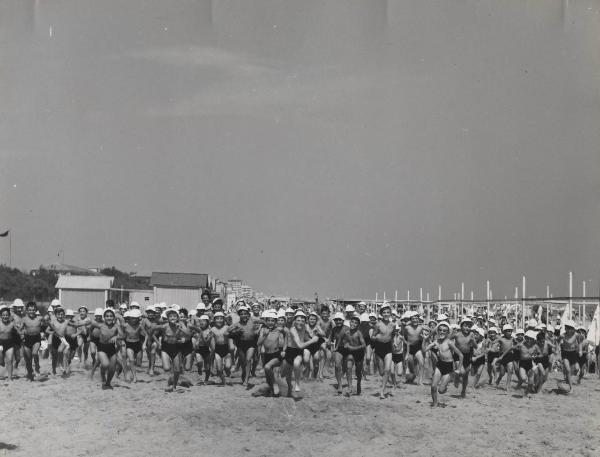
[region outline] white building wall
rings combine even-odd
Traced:
[[[201,300],[201,289],[183,288],[171,288],[154,286],[154,301],[157,303],[165,302],[169,306],[176,304],[189,310],[194,309]]]
[[[59,293],[61,304],[65,309],[69,308],[75,310],[82,305],[93,311],[96,307],[104,308],[106,299],[106,291],[102,290],[81,290],[61,289]]]

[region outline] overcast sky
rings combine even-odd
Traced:
[[[418,294],[419,286],[435,295],[440,283],[447,298],[460,289],[461,281],[480,298],[490,278],[495,297],[511,296],[525,273],[530,295],[544,295],[548,283],[554,295],[568,293],[568,270],[576,272],[576,293],[588,279],[588,291],[597,295],[600,272],[600,1],[394,1],[374,0],[236,1],[90,0],[65,1],[1,0],[0,15],[0,231],[12,229],[13,265],[24,269],[58,261],[57,252],[63,248],[65,263],[82,266],[114,265],[123,270],[205,272],[221,278],[239,277],[263,292],[310,296],[374,297],[376,293]],[[0,239],[1,262],[8,263],[8,239]]]

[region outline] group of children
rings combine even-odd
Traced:
[[[199,305],[190,312],[176,305],[157,304],[142,311],[137,303],[116,307],[112,300],[106,301],[106,307],[94,310],[92,318],[84,305],[75,313],[54,300],[46,313],[41,315],[35,302],[24,303],[17,298],[10,307],[0,307],[0,365],[5,367],[8,379],[12,380],[14,367],[24,358],[28,379],[33,381],[39,370],[40,349],[47,346],[54,376],[59,366],[68,378],[75,355],[86,365],[89,360],[91,379],[99,366],[103,389],[110,389],[113,376],[122,374],[127,381],[137,382],[137,367],[141,367],[144,352],[148,361],[148,375],[155,375],[157,355],[164,370],[169,373],[168,392],[176,389],[181,377],[195,368],[200,377],[199,384],[207,383],[213,375],[224,385],[234,368],[240,368],[242,384],[246,386],[262,366],[267,385],[266,396],[280,396],[279,384],[287,385],[287,397],[299,391],[301,381],[309,379],[323,380],[325,371],[333,368],[338,394],[361,395],[363,379],[375,372],[380,375],[379,398],[385,399],[404,377],[406,382],[422,385],[425,376],[430,377],[433,406],[438,406],[438,394],[445,392],[451,381],[465,397],[471,374],[474,388],[482,387],[481,376],[487,368],[488,384],[500,385],[504,377],[507,390],[514,374],[526,397],[541,391],[554,365],[562,365],[566,384],[571,391],[574,377],[580,382],[594,352],[592,343],[586,339],[585,329],[576,327],[572,321],[563,322],[563,334],[550,326],[530,320],[526,329],[514,329],[508,322],[499,329],[495,320],[465,315],[458,324],[451,324],[443,313],[428,323],[414,310],[399,315],[389,304],[382,304],[377,314],[368,312],[364,302],[334,313],[324,304],[318,311],[279,307],[275,304],[263,311],[259,303],[237,302],[235,312],[225,313],[220,297],[211,301],[209,294],[205,292]]]

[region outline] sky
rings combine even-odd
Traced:
[[[261,292],[305,297],[361,297],[417,295],[420,288],[436,297],[439,283],[447,299],[465,283],[466,291],[484,298],[486,280],[490,280],[494,297],[512,296],[526,274],[528,295],[567,295],[569,270],[575,273],[576,294],[586,280],[588,293],[598,295],[600,199],[600,4],[596,1],[386,1],[181,0],[77,1],[1,0],[0,15],[0,231],[12,230],[12,265],[25,269],[62,260],[68,264],[90,267],[106,265],[137,272],[165,271],[209,273],[223,280],[237,276]],[[0,239],[0,262],[8,264],[8,239]]]

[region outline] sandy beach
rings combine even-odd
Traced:
[[[76,367],[71,378],[43,377],[33,383],[25,382],[23,368],[19,369],[19,378],[10,383],[0,377],[0,390],[6,403],[0,411],[0,418],[3,424],[0,440],[0,456],[171,456],[347,456],[375,455],[380,456],[412,455],[439,456],[445,455],[528,456],[572,455],[593,457],[600,454],[600,423],[598,403],[600,380],[591,374],[568,396],[552,393],[538,394],[529,399],[521,399],[521,392],[511,389],[508,393],[487,385],[479,390],[469,389],[467,399],[460,399],[453,386],[440,398],[446,407],[431,409],[428,386],[403,385],[385,400],[378,400],[376,378],[371,376],[364,384],[362,395],[348,398],[335,395],[334,380],[304,382],[300,393],[294,398],[267,398],[259,395],[265,385],[261,376],[248,390],[240,385],[239,373],[234,374],[231,385],[223,387],[214,385],[181,387],[174,393],[165,393],[166,378],[164,374],[151,378],[140,370],[137,385],[116,379],[113,391],[101,391],[99,375],[91,382],[85,370]],[[546,387],[555,388],[558,373],[553,373]],[[48,360],[42,360],[42,374],[48,370]]]

